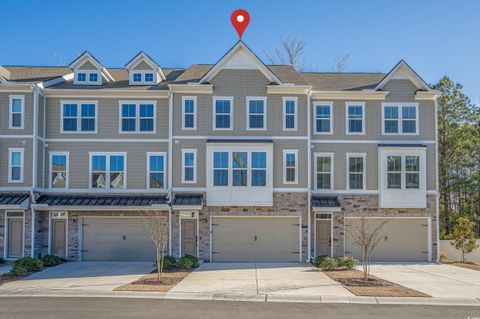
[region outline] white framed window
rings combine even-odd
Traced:
[[[97,85],[101,84],[101,76],[99,71],[97,70],[76,70],[74,73],[74,84],[87,85]]]
[[[267,152],[261,151],[213,151],[213,187],[226,187],[230,186],[235,187],[267,187]]]
[[[49,187],[57,189],[67,189],[69,184],[69,152],[50,152],[49,171],[50,169]]]
[[[297,108],[298,98],[296,97],[283,97],[283,110],[284,114],[283,119],[283,130],[297,130]]]
[[[314,120],[315,134],[333,134],[333,102],[314,102],[314,109],[315,115]]]
[[[418,103],[382,103],[382,135],[419,135],[418,114]]]
[[[267,102],[266,97],[246,97],[247,119],[247,130],[267,130]]]
[[[387,189],[420,189],[420,155],[387,155]]]
[[[283,166],[284,170],[283,175],[283,183],[286,184],[298,184],[298,150],[283,150]]]
[[[127,171],[127,153],[96,153],[89,153],[90,160],[90,164],[89,166],[90,170],[89,174],[90,178],[89,184],[91,189],[126,189]]]
[[[152,70],[134,70],[130,72],[130,84],[135,85],[143,85],[154,84],[156,80],[156,76],[154,71]]]
[[[165,165],[166,153],[152,152],[147,152],[147,189],[162,189],[166,188],[165,177]]]
[[[315,188],[318,190],[333,190],[334,188],[334,154],[332,153],[314,153],[315,164],[314,162],[315,170]]]
[[[156,129],[156,101],[119,101],[119,133],[130,134],[136,133],[143,134],[155,133]]]
[[[345,111],[346,117],[346,135],[365,135],[365,102],[346,102],[346,107]]]
[[[352,190],[366,190],[366,153],[346,153],[346,167],[347,171],[346,173],[347,179],[346,183],[347,185],[347,189]]]
[[[196,121],[197,115],[196,117],[197,105],[197,97],[195,96],[182,96],[182,129],[185,130],[196,130]]]
[[[8,151],[9,156],[8,165],[8,183],[23,183],[24,167],[24,148],[9,148]]]
[[[61,133],[97,133],[97,125],[98,101],[61,101]]]
[[[233,97],[213,97],[213,130],[233,130]]]
[[[23,95],[9,95],[9,129],[24,129],[25,96]]]
[[[195,149],[183,149],[182,152],[182,183],[196,183],[196,176],[197,156],[197,150]]]

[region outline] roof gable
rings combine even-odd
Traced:
[[[133,69],[138,65],[143,62],[147,63],[152,69],[156,71],[158,76],[162,81],[163,81],[167,80],[162,70],[158,64],[144,52],[142,51],[139,53],[126,64],[125,68],[129,71]]]
[[[209,71],[201,78],[199,82],[202,83],[210,82],[215,75],[222,69],[254,69],[258,70],[264,74],[264,76],[272,82],[278,84],[283,84],[280,80],[258,57],[240,40],[236,45],[229,50]]]
[[[75,70],[78,69],[86,63],[89,63],[94,67],[101,72],[103,77],[108,81],[114,81],[114,78],[112,76],[102,64],[87,51],[86,51],[82,54],[72,62],[69,66],[71,68]]]
[[[381,90],[390,80],[395,79],[407,79],[411,81],[418,89],[428,91],[432,90],[430,86],[403,60],[401,60],[382,80],[373,90]]]

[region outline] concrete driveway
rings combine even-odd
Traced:
[[[259,263],[205,263],[187,277],[171,290],[167,296],[177,296],[181,294],[189,294],[232,295],[255,296],[259,295],[306,296],[331,295],[342,296],[353,296],[350,292],[318,270],[312,266],[299,264]]]
[[[0,287],[0,293],[14,290],[25,291],[72,290],[81,290],[110,291],[119,286],[133,281],[145,274],[149,273],[153,270],[153,266],[151,262],[68,262],[45,270],[34,274],[23,280],[7,283]]]
[[[450,265],[440,264],[377,264],[372,266],[371,273],[376,276],[384,279],[427,294],[433,297],[460,298],[470,297],[473,298],[480,298],[480,272]]]

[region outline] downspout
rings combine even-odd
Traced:
[[[43,96],[43,130],[42,134],[43,140],[42,146],[43,150],[43,154],[42,171],[42,188],[46,188],[47,187],[45,182],[46,158],[46,98],[47,97]]]
[[[173,210],[172,212],[173,196],[172,187],[173,175],[172,177],[173,171],[172,155],[173,147],[173,93],[174,92],[170,91],[169,98],[169,126],[168,135],[169,133],[168,140],[168,152],[167,156],[168,164],[168,187],[169,209],[169,215],[168,219],[169,225],[169,248],[168,246],[169,255],[172,255],[172,216]]]
[[[34,195],[34,190],[37,185],[37,171],[38,151],[37,147],[38,143],[38,111],[39,93],[39,89],[35,84],[33,87],[34,96],[33,109],[33,139],[32,146],[33,150],[32,155],[32,186],[30,194],[32,202],[35,200]],[[35,246],[34,248],[35,240],[35,209],[31,208],[31,255],[32,259],[35,255]]]
[[[307,239],[308,237],[307,250],[308,248],[307,257],[308,261],[312,260],[311,259],[311,239],[312,241],[311,234],[311,172],[312,174],[311,165],[311,104],[311,92],[312,91],[308,90],[307,95],[307,153],[307,166],[308,170],[307,179],[307,186],[308,190],[307,197],[307,228]]]
[[[439,263],[440,259],[440,230],[439,223],[440,225],[439,212],[439,202],[440,198],[439,185],[439,164],[438,157],[439,159],[438,152],[438,102],[436,97],[435,100],[435,167],[436,177],[435,181],[436,185],[436,224],[435,222],[436,231],[437,251],[436,262]]]

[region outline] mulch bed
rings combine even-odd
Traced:
[[[118,287],[113,290],[118,291],[139,291],[162,292],[167,292],[176,285],[187,276],[191,273],[192,270],[183,270],[173,269],[171,270],[165,270],[164,269],[160,283],[157,279],[157,275],[156,271],[141,277],[135,281],[125,285]]]
[[[357,296],[393,297],[430,297],[430,296],[420,292],[382,279],[374,276],[370,276],[370,280],[366,283],[363,279],[363,272],[351,269],[353,270],[325,271],[323,272],[332,279],[342,284],[344,288],[345,288]]]
[[[466,262],[465,263],[459,262],[445,262],[443,263],[448,264],[456,266],[473,270],[480,271],[480,264],[476,263]]]

